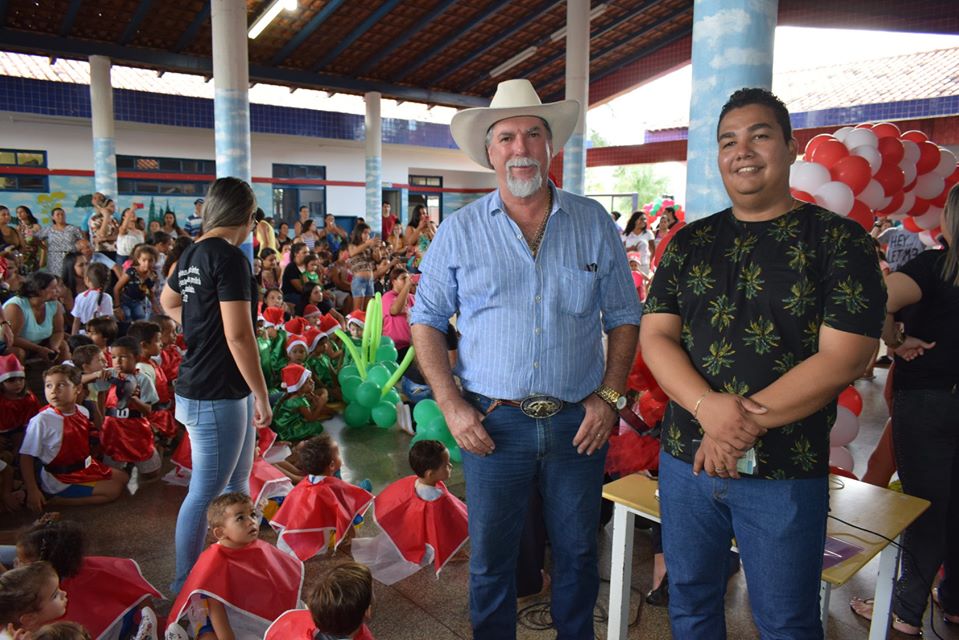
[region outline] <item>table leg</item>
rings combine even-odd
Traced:
[[[894,586],[897,579],[897,571],[899,564],[901,551],[899,547],[901,536],[897,536],[894,544],[889,544],[881,551],[879,561],[879,571],[874,595],[873,614],[870,627],[869,640],[883,640],[887,638],[891,614],[891,604]]]
[[[629,619],[631,580],[635,514],[618,502],[614,507],[611,574],[610,581],[609,620],[607,635],[608,640],[623,640],[627,638]]]
[[[831,593],[831,584],[824,580],[821,581],[820,594],[821,618],[824,632],[824,636],[828,637],[827,630],[827,626],[829,614],[829,608]]]

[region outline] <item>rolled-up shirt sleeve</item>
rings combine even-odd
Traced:
[[[421,324],[429,326],[443,333],[447,332],[450,318],[458,311],[457,297],[458,293],[456,274],[455,248],[456,242],[455,234],[451,233],[451,223],[440,226],[420,265],[421,277],[417,286],[416,301],[411,314],[411,324]]]
[[[630,271],[625,250],[612,219],[603,229],[604,255],[605,261],[600,271],[599,289],[603,328],[606,333],[619,326],[628,324],[639,325],[642,313],[641,304]]]

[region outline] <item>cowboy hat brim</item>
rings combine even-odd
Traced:
[[[566,144],[576,126],[580,110],[580,102],[573,100],[565,100],[558,102],[536,105],[496,108],[484,107],[467,109],[457,112],[451,120],[450,127],[452,136],[457,145],[475,162],[486,168],[492,168],[489,162],[485,141],[487,132],[495,123],[508,118],[523,116],[539,117],[548,124],[552,134],[551,150],[554,156]]]

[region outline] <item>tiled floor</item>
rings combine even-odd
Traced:
[[[137,495],[103,507],[63,510],[63,516],[82,522],[89,534],[93,553],[130,556],[138,560],[146,577],[167,593],[174,567],[173,535],[176,513],[186,489],[157,483],[143,487]],[[439,580],[426,570],[390,587],[377,584],[371,629],[379,640],[450,640],[470,637],[466,583],[469,568],[464,560],[450,562]],[[345,461],[344,478],[356,480],[369,476],[377,491],[397,477],[409,474],[406,459],[409,437],[399,432],[378,429],[346,430],[334,426],[329,430],[340,440]],[[645,532],[637,531],[633,567],[632,625],[629,638],[670,638],[666,609],[640,605],[643,592],[649,588],[652,564],[649,539]],[[869,625],[852,614],[847,605],[850,596],[870,596],[875,588],[875,560],[845,586],[833,592],[827,637],[839,640],[866,638]],[[876,380],[856,382],[865,400],[860,433],[851,446],[858,474],[864,472],[866,460],[878,439],[886,414],[881,394],[886,372],[878,368]],[[746,583],[741,572],[730,581],[726,604],[728,637],[734,640],[759,638],[750,616]],[[520,613],[518,637],[530,640],[555,637],[548,627],[548,608],[546,599],[523,604]],[[605,638],[611,527],[600,533],[600,574],[604,579],[595,613],[597,638]],[[342,553],[334,559],[314,559],[307,563],[307,583],[331,562],[343,561]],[[959,628],[936,621],[936,630],[947,640],[959,640]],[[449,487],[460,496],[464,490],[461,468],[456,467]],[[28,516],[4,517],[3,529],[28,523]],[[169,600],[157,604],[160,613],[165,615],[171,604]],[[366,525],[359,535],[373,535],[374,525]],[[263,538],[273,541],[274,535],[264,527]],[[929,628],[927,615],[926,637],[935,637]]]

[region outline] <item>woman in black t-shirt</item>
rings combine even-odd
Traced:
[[[250,236],[257,204],[251,187],[237,178],[220,178],[210,187],[203,208],[203,236],[183,251],[171,272],[160,300],[167,313],[182,324],[188,349],[179,370],[176,391],[176,418],[186,425],[191,439],[193,468],[188,492],[178,515],[176,533],[176,577],[171,587],[174,593],[178,592],[202,550],[206,532],[206,509],[214,497],[226,492],[249,493],[249,479],[256,439],[254,427],[269,427],[272,417],[266,385],[259,363],[254,329],[257,295],[250,262],[238,247]]]

